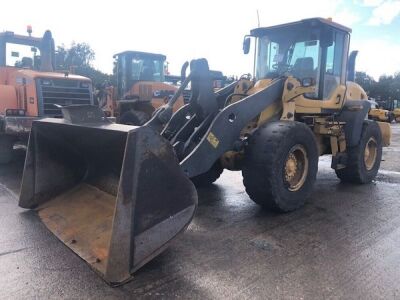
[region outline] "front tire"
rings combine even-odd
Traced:
[[[287,212],[292,211],[304,205],[306,199],[310,196],[315,182],[318,169],[318,151],[313,132],[304,124],[299,122],[283,121],[279,121],[266,124],[258,129],[249,140],[249,144],[245,151],[245,159],[242,172],[244,185],[248,194],[253,201],[266,208],[282,212]]]
[[[343,182],[362,184],[369,183],[376,177],[379,169],[382,156],[382,135],[378,124],[373,121],[364,121],[364,122],[360,139],[359,144],[354,147],[348,147],[346,151],[348,156],[347,161],[347,167],[335,171],[338,178]]]
[[[11,162],[13,155],[13,146],[14,142],[10,137],[2,135],[0,135],[0,164],[7,164]]]
[[[388,118],[388,122],[391,123],[393,122],[395,118],[393,113],[391,112],[389,112]]]
[[[131,110],[122,114],[119,123],[122,124],[137,126],[141,126],[145,124],[150,118],[150,116],[146,113],[142,111]]]

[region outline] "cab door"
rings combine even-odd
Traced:
[[[309,56],[313,59],[318,71],[315,79],[316,85],[316,93],[310,95],[306,94],[296,98],[296,111],[299,113],[321,113],[339,109],[342,107],[346,91],[346,71],[347,57],[349,42],[349,33],[331,29],[329,35],[329,39],[325,37],[326,31],[321,31],[321,38],[313,44],[314,50],[309,52],[314,56]]]

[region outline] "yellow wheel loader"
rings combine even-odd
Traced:
[[[21,207],[35,209],[46,226],[62,241],[82,258],[111,285],[121,284],[131,279],[135,271],[163,250],[191,222],[197,203],[197,194],[193,183],[208,184],[216,180],[224,168],[242,171],[245,188],[251,199],[263,207],[283,212],[293,211],[303,205],[312,192],[316,179],[319,155],[332,154],[332,167],[341,181],[362,184],[369,183],[377,176],[382,154],[382,147],[389,144],[391,134],[389,124],[368,120],[370,105],[366,93],[354,81],[355,54],[348,57],[350,29],[328,20],[315,18],[271,27],[254,29],[243,41],[244,52],[248,54],[251,38],[257,39],[255,79],[244,78],[214,93],[206,59],[193,60],[190,65],[191,72],[169,102],[157,110],[150,121],[140,127],[110,123],[99,108],[91,106],[72,106],[63,108],[64,119],[45,119],[34,122],[29,142],[19,203]],[[192,93],[189,103],[173,113],[173,107],[190,81]]]
[[[372,120],[378,121],[391,123],[394,119],[394,115],[392,111],[386,110],[388,109],[379,108],[376,102],[372,101],[371,107],[368,114],[368,118]]]
[[[389,100],[389,108],[391,111],[392,117],[395,122],[398,123],[400,122],[400,100],[394,99],[393,100]]]
[[[165,73],[166,59],[165,55],[146,52],[132,51],[125,51],[114,55],[115,74],[117,83],[115,88],[111,86],[105,87],[98,92],[99,105],[105,112],[107,116],[116,118],[117,123],[140,126],[147,122],[150,118],[155,109],[165,104],[167,100],[175,94],[177,87],[173,85],[165,83],[167,75]],[[174,107],[174,111],[184,105],[184,98],[180,96]]]
[[[400,101],[396,99],[391,99],[390,97],[387,99],[380,99],[376,101],[373,99],[369,100],[371,101],[371,108],[369,114],[369,118],[378,121],[382,121],[392,123],[393,121],[400,122]]]
[[[400,108],[395,108],[393,111],[394,118],[397,123],[400,123]]]

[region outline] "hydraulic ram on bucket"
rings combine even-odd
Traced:
[[[109,283],[113,285],[120,284],[132,278],[132,273],[162,251],[170,241],[186,228],[193,216],[197,202],[197,194],[193,185],[181,169],[170,143],[149,127],[136,127],[110,123],[96,107],[87,106],[85,110],[80,107],[63,108],[64,119],[45,119],[34,122],[29,140],[23,176],[19,206],[26,208],[35,208],[45,225],[62,241],[89,264]]]

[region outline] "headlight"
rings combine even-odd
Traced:
[[[26,115],[26,111],[23,109],[6,109],[6,116],[19,116],[21,117]]]

